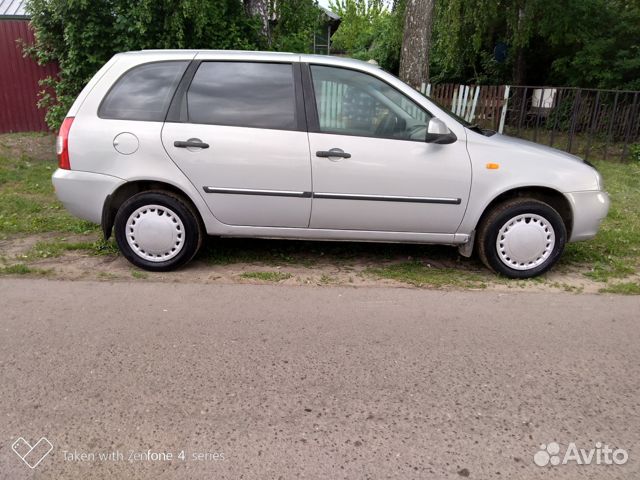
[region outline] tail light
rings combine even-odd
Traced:
[[[68,144],[69,132],[75,117],[66,117],[64,120],[60,128],[56,141],[56,151],[59,163],[59,168],[70,170],[69,148]]]

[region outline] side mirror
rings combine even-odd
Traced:
[[[450,144],[456,142],[457,138],[453,132],[451,132],[444,122],[437,118],[434,117],[429,120],[425,141],[428,143],[443,144]]]

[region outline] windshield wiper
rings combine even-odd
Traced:
[[[480,125],[474,124],[470,124],[465,127],[480,134],[488,137],[494,135],[496,132],[492,130],[488,129],[484,129],[479,126]]]

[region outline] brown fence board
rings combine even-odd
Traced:
[[[37,108],[38,94],[42,89],[39,84],[40,80],[48,76],[55,76],[58,70],[56,65],[40,66],[30,58],[25,58],[18,40],[33,43],[33,33],[27,20],[12,20],[0,19],[0,133],[27,131],[48,131],[47,125],[44,120],[45,111]]]

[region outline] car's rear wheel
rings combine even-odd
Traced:
[[[530,278],[548,271],[559,259],[564,249],[567,235],[565,225],[562,218],[554,208],[543,202],[529,198],[515,198],[494,207],[483,220],[477,232],[478,255],[484,264],[491,269],[510,278]]]
[[[174,269],[186,263],[194,257],[201,245],[203,234],[197,214],[193,210],[182,198],[168,192],[151,191],[136,194],[123,203],[117,212],[114,225],[116,241],[121,252],[131,263],[146,270],[157,271],[165,271]]]

